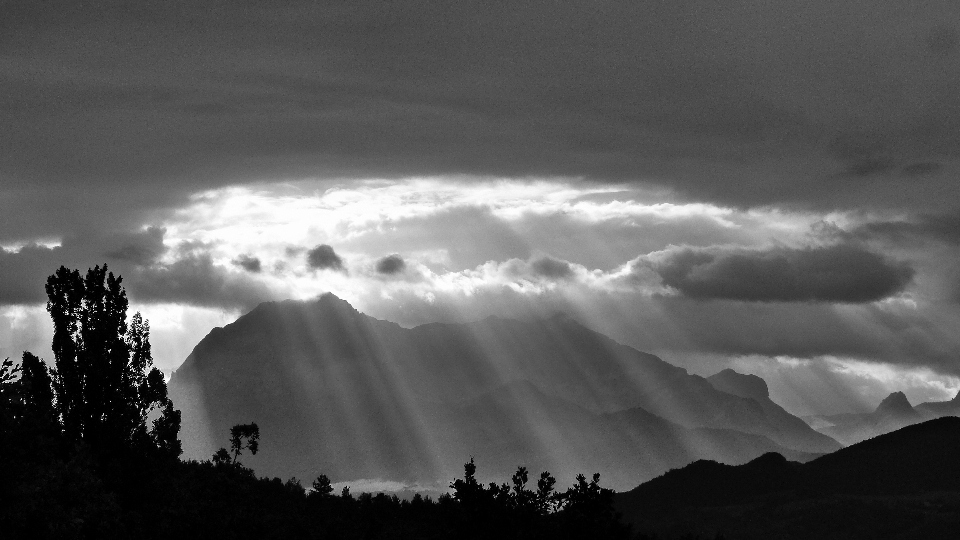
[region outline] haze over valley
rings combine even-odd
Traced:
[[[263,475],[308,478],[327,473],[334,482],[428,487],[442,491],[470,456],[493,477],[507,479],[519,463],[570,478],[585,470],[601,472],[609,487],[625,489],[701,458],[739,465],[770,451],[804,462],[842,447],[826,434],[838,432],[835,424],[818,432],[771,400],[763,379],[726,370],[705,379],[592,331],[565,314],[525,321],[492,317],[466,324],[427,324],[410,329],[360,313],[345,301],[328,293],[312,301],[265,302],[226,327],[216,329],[202,340],[170,380],[170,394],[183,412],[184,456],[201,460],[214,452],[231,426],[254,418],[262,428],[263,451],[247,463]],[[899,392],[882,403],[870,437],[921,421]],[[922,406],[927,418],[938,416],[931,410],[952,405],[947,402]],[[900,399],[900,409],[885,414],[891,403]],[[847,445],[868,437],[842,438]]]

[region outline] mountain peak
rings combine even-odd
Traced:
[[[740,373],[728,368],[705,379],[716,389],[727,393],[760,401],[769,397],[769,390],[765,380],[758,376],[754,375]]]
[[[348,313],[358,313],[360,312],[348,302],[340,298],[331,292],[326,292],[317,297],[314,303],[318,308],[326,310],[331,310]]]
[[[878,413],[910,414],[915,412],[904,393],[900,391],[890,393],[886,398],[884,398],[878,406],[875,412]]]
[[[331,292],[327,292],[319,295],[316,299],[316,303],[342,304],[350,305],[348,302],[340,298]]]

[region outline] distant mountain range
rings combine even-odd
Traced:
[[[206,458],[226,443],[231,425],[257,421],[261,431],[260,454],[240,458],[262,474],[310,480],[322,472],[335,481],[378,479],[412,482],[446,482],[462,473],[462,464],[473,455],[481,477],[507,477],[521,464],[534,471],[549,470],[564,484],[578,473],[600,472],[605,486],[623,489],[700,458],[740,464],[772,451],[801,462],[838,449],[841,445],[770,401],[764,380],[727,370],[709,378],[695,376],[654,356],[620,344],[564,315],[543,320],[521,321],[493,317],[467,324],[429,324],[410,329],[365,315],[329,293],[313,301],[268,302],[205,337],[170,379],[170,394],[182,412],[185,458]]]
[[[626,520],[644,532],[672,538],[691,533],[709,539],[719,532],[730,538],[748,539],[867,538],[955,538],[960,521],[960,460],[956,459],[960,442],[960,418],[945,417],[906,427],[802,464],[790,461],[777,454],[766,454],[746,464],[731,466],[709,461],[699,461],[669,472],[616,497],[616,505]]]
[[[835,439],[845,445],[850,445],[930,419],[946,416],[960,416],[960,393],[950,401],[922,403],[913,408],[903,392],[893,392],[884,399],[873,412],[860,414],[853,413],[832,415],[820,415],[804,417],[805,421],[817,430]]]

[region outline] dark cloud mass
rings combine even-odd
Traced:
[[[384,257],[377,261],[376,266],[376,271],[381,274],[388,275],[393,275],[401,273],[405,270],[406,264],[404,260],[400,255],[393,254],[388,256]]]
[[[960,245],[960,212],[953,214],[929,215],[923,214],[916,216],[909,220],[869,222],[854,229],[853,234],[863,238],[873,238],[880,237],[901,242],[914,242],[918,240],[934,240],[955,245]]]
[[[274,294],[263,284],[253,280],[242,274],[235,274],[222,267],[215,265],[208,254],[186,256],[168,265],[156,266],[140,269],[132,274],[124,274],[124,283],[132,299],[142,302],[175,303],[199,306],[251,309],[261,302],[276,299]]]
[[[28,245],[15,252],[6,251],[0,248],[0,292],[0,305],[34,304],[46,301],[44,286],[46,276],[52,274],[58,267],[55,263],[58,248],[49,249],[43,246]]]
[[[260,259],[256,257],[248,255],[241,255],[231,262],[238,266],[251,273],[259,273],[262,271],[262,267]]]
[[[675,248],[644,259],[639,264],[649,267],[661,277],[663,284],[676,289],[685,296],[700,299],[721,299],[757,302],[811,302],[864,303],[882,299],[902,291],[913,277],[914,271],[904,263],[893,261],[855,245],[841,244],[832,246],[801,249],[777,248],[760,251],[756,250],[709,248]]]
[[[960,3],[934,0],[915,7],[896,0],[871,2],[791,1],[566,2],[550,5],[507,2],[393,3],[284,2],[281,7],[239,2],[226,10],[211,0],[191,2],[144,2],[134,10],[112,1],[79,10],[74,2],[5,2],[0,77],[0,241],[26,241],[81,225],[136,224],[137,215],[179,205],[194,191],[241,182],[300,177],[389,177],[442,174],[584,177],[589,180],[644,181],[672,187],[685,196],[740,205],[785,203],[825,206],[952,204],[960,195],[952,175],[960,158],[960,66],[957,43]],[[924,189],[903,189],[920,178]]]
[[[310,268],[314,269],[323,270],[327,269],[340,271],[344,269],[343,260],[335,252],[331,246],[325,244],[321,244],[312,249],[307,252],[307,263]]]
[[[70,236],[59,246],[26,245],[17,251],[0,250],[0,306],[40,304],[46,301],[44,285],[48,276],[61,266],[78,269],[83,272],[97,264],[107,264],[110,271],[122,277],[124,285],[132,301],[150,303],[172,303],[221,308],[250,308],[262,301],[275,299],[275,294],[263,284],[242,273],[237,273],[215,264],[203,243],[184,243],[174,249],[172,263],[159,262],[159,257],[169,250],[163,245],[164,229],[152,228],[144,231],[103,236]]]
[[[166,230],[155,226],[141,232],[116,235],[112,240],[117,247],[112,248],[105,252],[104,256],[109,260],[126,261],[139,265],[148,265],[154,263],[167,251],[167,247],[162,243]]]
[[[161,228],[153,227],[145,230],[125,232],[74,234],[65,237],[59,246],[49,247],[37,244],[28,244],[17,250],[5,250],[0,247],[0,305],[41,303],[46,301],[44,286],[47,277],[55,272],[61,265],[83,271],[95,265],[108,263],[111,269],[122,275],[132,274],[136,269],[154,264],[168,250],[163,241],[165,231]]]
[[[568,262],[548,257],[542,257],[531,262],[531,267],[535,274],[539,276],[554,279],[564,279],[572,276],[573,272]]]

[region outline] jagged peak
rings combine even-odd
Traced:
[[[340,298],[332,292],[326,292],[321,294],[317,297],[317,301],[337,301],[346,302]]]
[[[355,309],[350,303],[331,292],[323,293],[317,297],[315,302],[319,304],[335,305],[340,306],[348,306],[352,309]]]
[[[891,392],[886,398],[885,397],[877,407],[876,412],[894,412],[913,411],[913,408],[905,394],[901,391]]]
[[[758,376],[750,374],[743,374],[727,368],[711,376],[707,377],[708,382],[718,390],[740,396],[756,399],[769,398],[769,389],[764,379]]]

